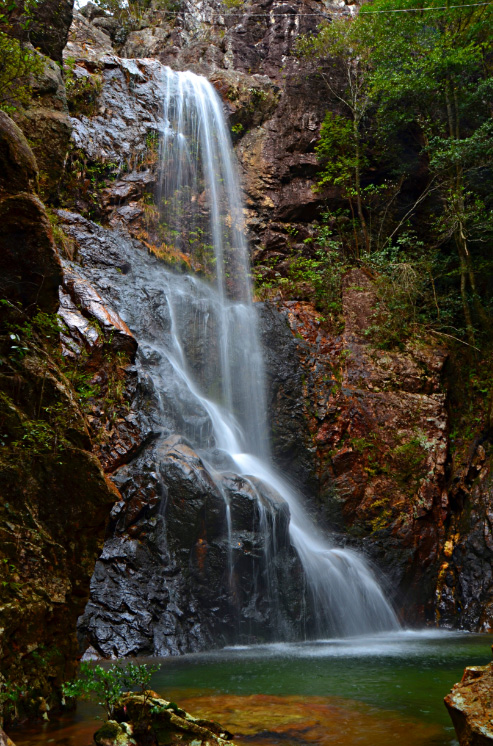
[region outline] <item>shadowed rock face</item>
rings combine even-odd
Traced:
[[[56,311],[58,289],[62,276],[60,262],[53,241],[52,231],[43,205],[36,196],[25,193],[21,193],[4,198],[0,202],[0,221],[2,226],[0,234],[0,285],[3,295],[15,301],[20,301],[23,306],[33,308],[37,305],[51,312]]]
[[[159,442],[113,476],[124,498],[112,511],[111,533],[96,568],[91,587],[91,599],[79,624],[79,633],[84,643],[89,643],[104,655],[167,655],[202,650],[222,644],[277,638],[283,631],[279,624],[288,625],[283,634],[289,635],[289,619],[293,628],[301,615],[301,602],[297,586],[302,588],[302,575],[299,563],[289,543],[287,505],[264,498],[269,506],[268,519],[276,525],[269,530],[278,550],[269,569],[269,579],[278,586],[279,608],[274,610],[268,601],[265,560],[266,549],[259,503],[248,482],[232,475],[223,479],[221,495],[200,458],[183,439],[176,436],[169,440]],[[225,493],[230,501],[232,533],[228,535]]]
[[[44,205],[28,190],[35,182],[37,167],[33,155],[13,123],[4,115],[0,116],[2,165],[0,177],[0,277],[3,304],[0,319],[0,427],[2,434],[0,461],[0,570],[2,585],[2,605],[0,611],[0,678],[32,694],[27,706],[35,716],[38,708],[55,705],[55,691],[75,667],[77,652],[74,622],[85,606],[89,582],[102,541],[108,511],[120,495],[105,476],[98,460],[92,453],[88,426],[70,382],[62,372],[54,317],[63,273]],[[41,332],[31,319],[40,314],[49,331]]]
[[[30,38],[34,46],[38,48],[46,55],[57,62],[62,62],[62,54],[66,44],[70,27],[73,17],[73,0],[44,0],[36,7],[36,18],[30,30]]]
[[[8,115],[1,111],[0,116],[0,167],[2,175],[2,180],[0,184],[0,196],[21,192],[30,192],[35,191],[37,183],[38,173],[37,163],[24,135],[17,125],[12,121]]]
[[[437,618],[444,625],[486,632],[491,632],[493,628],[493,541],[492,537],[493,501],[492,447],[486,440],[471,449],[469,461],[463,472],[458,474],[452,485],[449,495],[454,511],[442,549],[437,592]]]

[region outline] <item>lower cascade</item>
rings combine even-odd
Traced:
[[[123,238],[118,250],[131,270],[113,277],[105,271],[106,293],[110,286],[115,307],[140,342],[137,364],[140,406],[155,437],[132,462],[120,468],[115,479],[125,500],[113,510],[111,531],[93,577],[92,598],[80,623],[81,638],[105,654],[165,654],[198,650],[212,644],[348,636],[397,629],[398,621],[370,567],[357,552],[334,546],[317,528],[303,508],[301,495],[275,470],[270,453],[266,413],[265,378],[256,311],[252,299],[242,203],[231,142],[218,95],[205,77],[164,68],[164,95],[158,200],[163,245],[193,266],[195,274],[172,273],[157,259]],[[141,495],[148,503],[138,523],[129,527],[129,512]]]

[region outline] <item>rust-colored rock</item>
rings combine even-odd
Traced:
[[[493,662],[485,666],[466,667],[461,681],[454,686],[449,694],[445,697],[444,702],[454,726],[460,746],[491,746],[493,742],[493,704],[492,700],[493,682]]]
[[[81,320],[77,325],[74,319],[73,313],[78,309],[102,330],[105,340],[111,340],[113,350],[127,352],[130,356],[134,356],[137,349],[137,342],[126,324],[112,308],[107,304],[96,290],[91,286],[89,282],[80,276],[66,265],[64,269],[64,286],[70,295],[75,306],[70,309],[73,315],[69,318],[64,312],[68,310],[66,301],[64,306],[62,301],[61,315],[69,324],[72,319],[74,324],[82,332]],[[94,342],[94,335],[89,328],[84,328],[85,339],[91,346]]]
[[[320,315],[309,302],[289,301],[282,304],[297,344],[297,353],[303,381],[304,418],[308,428],[305,450],[311,454],[320,511],[331,528],[349,533],[366,548],[391,581],[397,603],[407,621],[433,619],[433,597],[448,505],[445,492],[445,465],[447,450],[447,414],[439,376],[447,355],[443,350],[424,343],[408,345],[404,351],[378,350],[366,333],[373,321],[376,297],[371,281],[362,270],[353,270],[345,278],[343,292],[344,333],[339,336],[326,329]],[[283,420],[284,395],[275,404],[274,428],[277,432],[283,429]],[[288,403],[290,418],[297,409]]]

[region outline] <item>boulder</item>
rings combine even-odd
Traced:
[[[109,723],[96,733],[95,739],[98,746],[117,746],[125,743],[123,734],[130,732],[137,746],[147,746],[153,743],[160,746],[167,746],[193,744],[197,746],[227,745],[234,746],[231,733],[227,732],[220,724],[214,721],[194,717],[173,703],[161,698],[151,690],[141,694],[130,693],[122,695],[114,710],[114,722]],[[109,724],[115,734],[115,740],[102,740],[100,734],[105,728],[109,731]],[[120,728],[115,727],[120,723]]]
[[[73,16],[73,0],[43,0],[37,4],[35,18],[30,28],[30,39],[35,47],[53,60],[60,63],[62,59],[62,53],[67,42],[68,35]]]
[[[485,666],[467,667],[460,682],[454,685],[450,693],[445,697],[444,702],[454,726],[460,746],[491,746],[493,742],[493,712],[491,698],[491,693],[493,689],[493,662]]]
[[[35,191],[37,185],[38,169],[34,155],[22,131],[5,112],[0,111],[0,198],[10,194]]]
[[[40,307],[47,312],[54,312],[58,304],[58,288],[62,281],[62,269],[53,239],[51,227],[44,206],[36,196],[24,192],[4,199],[0,203],[0,287],[2,295],[12,301],[21,303],[25,308]]]

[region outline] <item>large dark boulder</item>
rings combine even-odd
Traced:
[[[34,191],[37,183],[38,171],[36,161],[25,137],[20,129],[5,112],[0,111],[0,198],[10,194]]]
[[[303,612],[299,589],[304,586],[300,563],[289,541],[289,509],[284,501],[253,481],[233,474],[213,479],[207,466],[182,437],[174,436],[164,441],[158,440],[131,463],[120,469],[114,477],[124,499],[113,508],[110,534],[95,570],[91,585],[91,599],[79,624],[82,647],[90,644],[105,656],[180,654],[239,641],[292,638]]]
[[[35,18],[30,28],[30,39],[34,46],[47,56],[58,62],[62,62],[62,52],[67,42],[69,30],[73,17],[73,0],[44,0],[37,5]]]
[[[44,206],[36,196],[24,192],[6,198],[0,202],[0,293],[11,301],[20,302],[24,308],[42,307],[46,312],[54,312],[58,304],[58,288],[62,281],[62,272],[60,262],[53,239],[52,230]]]

